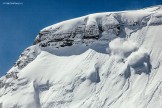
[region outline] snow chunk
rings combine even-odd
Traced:
[[[99,71],[98,70],[98,66],[96,64],[93,69],[92,67],[92,71],[91,69],[87,74],[87,79],[88,79],[92,82],[97,82],[95,83],[100,82]]]
[[[130,67],[134,70],[136,74],[139,74],[144,73],[149,74],[151,71],[152,66],[150,62],[150,58],[148,53],[147,52],[144,48],[140,48],[138,51],[134,52],[128,57],[128,61],[127,62]]]
[[[142,48],[138,50],[139,51],[134,52],[128,57],[128,61],[129,65],[134,66],[138,65],[145,61],[146,61],[148,54],[145,50],[145,49]]]

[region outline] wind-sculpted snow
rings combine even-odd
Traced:
[[[8,71],[6,75],[0,78],[0,108],[161,108],[162,106],[161,101],[162,89],[162,65],[161,67],[162,59],[162,12],[162,6],[156,6],[139,10],[130,11],[114,12],[101,13],[93,14],[73,19],[49,26],[41,30],[34,41],[33,45],[27,48],[20,56],[12,68]]]

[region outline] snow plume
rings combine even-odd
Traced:
[[[146,49],[141,47],[138,47],[136,43],[133,42],[129,39],[119,38],[117,38],[113,40],[109,43],[109,51],[111,52],[111,56],[115,58],[116,61],[120,63],[124,63],[124,65],[119,73],[124,75],[125,78],[129,78],[133,72],[136,74],[140,74],[144,73],[149,74],[150,72],[151,66],[149,58],[149,54],[148,54]]]
[[[128,57],[130,54],[131,53],[134,51],[136,51],[138,48],[136,44],[137,43],[135,43],[128,39],[121,38],[117,38],[113,40],[109,43],[109,47],[112,55],[117,55],[123,57]]]

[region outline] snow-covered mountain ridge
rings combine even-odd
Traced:
[[[116,12],[110,12],[93,14],[69,20],[46,27],[39,32],[32,46],[28,47],[20,56],[13,67],[8,71],[6,75],[1,77],[0,82],[0,107],[5,108],[162,108],[161,102],[162,100],[161,96],[162,68],[161,63],[162,43],[162,6],[156,6],[139,10]]]

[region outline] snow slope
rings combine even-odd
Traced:
[[[6,75],[0,78],[0,108],[161,108],[162,94],[162,72],[162,42],[162,6],[155,6],[139,10],[117,12],[97,13],[73,19],[49,26],[41,30],[34,41],[33,45],[24,50],[12,68],[8,71]]]

